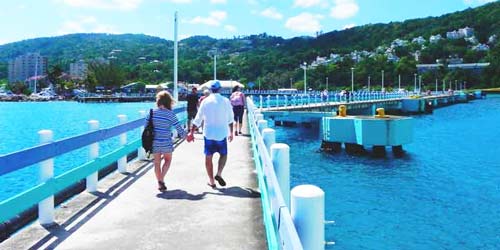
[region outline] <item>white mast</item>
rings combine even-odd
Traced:
[[[37,54],[34,54],[35,58],[35,72],[34,87],[34,93],[37,93],[37,82],[38,66],[38,56],[35,55]]]
[[[174,94],[174,98],[177,102],[178,100],[178,54],[178,42],[177,31],[178,27],[177,20],[177,12],[176,10],[174,17],[174,91],[173,89]]]

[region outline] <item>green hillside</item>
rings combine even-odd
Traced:
[[[340,31],[334,31],[314,37],[299,37],[288,39],[263,34],[229,39],[215,39],[205,36],[190,37],[179,42],[179,80],[194,83],[201,83],[212,78],[213,63],[208,51],[218,48],[218,79],[237,79],[244,83],[260,81],[265,88],[290,87],[290,82],[297,88],[302,88],[303,71],[298,66],[303,62],[310,64],[319,56],[328,58],[331,53],[343,56],[343,61],[321,65],[308,70],[308,86],[316,89],[323,88],[327,77],[331,87],[350,86],[352,66],[354,69],[356,86],[363,87],[370,76],[373,83],[381,82],[380,72],[384,69],[386,85],[394,87],[398,74],[402,77],[403,85],[412,85],[417,63],[434,63],[439,59],[444,60],[450,57],[463,58],[463,63],[476,62],[491,62],[490,67],[481,74],[461,70],[449,71],[443,69],[433,73],[429,72],[422,75],[424,84],[434,82],[436,78],[450,80],[467,81],[468,86],[486,87],[500,86],[500,56],[498,41],[489,44],[490,51],[472,51],[472,45],[463,39],[453,40],[442,39],[438,44],[429,44],[429,36],[439,34],[446,39],[446,32],[466,27],[473,28],[478,42],[485,45],[492,34],[500,37],[500,2],[497,1],[480,7],[437,17],[430,17],[386,24],[371,24]],[[173,42],[155,37],[137,34],[112,35],[106,34],[74,34],[56,37],[31,39],[0,46],[0,79],[7,78],[7,61],[28,52],[37,52],[48,57],[51,69],[58,68],[68,72],[69,63],[82,59],[87,61],[102,58],[111,58],[112,63],[123,73],[124,82],[139,81],[147,83],[154,83],[173,80]],[[386,54],[380,51],[379,45],[387,47],[396,39],[409,40],[409,45],[394,48],[393,52],[400,60],[396,62],[389,62]],[[357,50],[373,53],[357,63],[345,55]],[[422,45],[411,43],[412,39],[421,36],[427,41]],[[413,53],[418,50],[421,54],[419,62],[415,61]]]

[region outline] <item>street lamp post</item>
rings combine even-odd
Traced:
[[[304,70],[304,94],[307,94],[307,75],[306,77],[307,72],[306,74],[307,68],[307,62],[303,62],[303,67],[302,67]]]
[[[368,91],[370,91],[370,90],[371,76],[368,76]]]
[[[422,76],[420,74],[419,79],[419,85],[418,92],[421,93],[422,80]]]
[[[326,89],[328,92],[328,77],[326,77]]]
[[[352,86],[351,93],[355,92],[354,91],[354,69],[352,66],[351,71],[351,78]]]
[[[384,70],[381,71],[382,77],[382,82],[381,91],[384,91]]]
[[[292,78],[290,78],[290,90],[292,87]]]
[[[401,76],[399,73],[398,78],[398,91],[401,90]]]
[[[217,48],[214,48],[209,51],[209,56],[213,56],[214,60],[213,73],[213,79],[214,81],[218,78],[216,76],[217,72],[216,74],[217,66],[217,52],[218,54]]]
[[[416,89],[417,79],[417,75],[415,72],[414,77],[414,93],[416,93]]]

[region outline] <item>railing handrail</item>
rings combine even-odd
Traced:
[[[252,140],[254,155],[258,157],[255,161],[258,174],[259,186],[261,190],[263,206],[263,210],[268,208],[272,211],[263,211],[264,220],[266,224],[266,232],[268,235],[268,247],[271,249],[303,249],[297,232],[292,220],[289,210],[282,195],[282,192],[279,185],[270,155],[265,145],[261,134],[258,128],[254,117],[256,109],[251,98],[247,98],[248,115]],[[270,226],[268,223],[272,223]]]
[[[139,119],[119,125],[94,131],[71,137],[66,138],[46,144],[36,146],[26,149],[0,156],[0,176],[32,165],[42,161],[89,145],[93,143],[105,140],[116,136],[144,125],[144,118],[139,118]],[[180,113],[185,107],[183,105],[174,109],[174,113]]]
[[[113,151],[81,165],[73,168],[55,177],[53,177],[7,199],[0,202],[0,224],[29,208],[35,204],[61,191],[93,173],[105,168],[120,159],[141,147],[141,138],[119,147]],[[139,118],[139,119],[123,124],[109,128],[95,131],[49,143],[2,156],[0,156],[0,176],[34,164],[80,148],[91,144],[97,142],[117,136],[144,125],[146,118]],[[173,110],[179,118],[180,123],[186,122],[185,103],[179,105]]]

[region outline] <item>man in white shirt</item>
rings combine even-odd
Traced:
[[[211,86],[212,95],[210,95],[201,102],[198,112],[192,123],[192,127],[187,137],[187,141],[190,142],[194,141],[194,133],[200,125],[204,122],[204,128],[203,132],[205,144],[204,152],[205,154],[205,165],[209,181],[208,185],[213,188],[216,187],[214,179],[222,186],[226,186],[226,183],[222,177],[222,171],[227,160],[227,141],[231,142],[233,139],[233,127],[234,117],[231,103],[228,98],[224,97],[218,93],[221,87],[220,82],[216,81]],[[213,176],[213,164],[212,159],[214,153],[219,153],[220,157],[218,163],[217,175]]]

